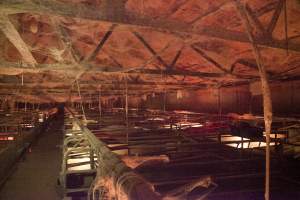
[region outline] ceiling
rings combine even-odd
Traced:
[[[0,45],[0,97],[24,99],[31,101],[64,101],[78,97],[78,87],[82,94],[96,95],[101,89],[102,95],[123,96],[127,86],[128,95],[137,95],[167,91],[188,90],[246,84],[260,79],[252,44],[248,32],[254,39],[254,45],[258,45],[264,67],[270,80],[292,80],[300,78],[300,20],[300,2],[296,0],[161,0],[32,0],[25,1],[15,0],[2,0],[0,4]],[[250,22],[250,29],[246,26],[245,22]],[[242,8],[238,7],[241,2]]]

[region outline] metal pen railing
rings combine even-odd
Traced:
[[[145,180],[141,176],[137,174],[130,168],[114,153],[87,128],[84,125],[81,121],[76,118],[73,113],[69,109],[70,117],[71,115],[72,130],[70,129],[65,131],[65,137],[63,147],[63,159],[60,177],[60,183],[63,187],[64,196],[70,196],[85,192],[89,197],[89,199],[99,199],[107,198],[108,195],[118,197],[118,199],[161,199],[154,191],[152,186]],[[67,179],[73,175],[80,175],[82,178],[81,184],[69,183],[71,182]],[[75,157],[80,158],[85,162],[79,161],[76,163],[71,164],[69,161]],[[94,180],[89,182],[89,187],[85,183],[85,178],[94,176]]]

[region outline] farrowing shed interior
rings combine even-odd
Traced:
[[[79,200],[120,199],[124,200],[175,199],[205,199],[209,200],[232,199],[250,200],[263,199],[267,200],[300,199],[300,100],[300,0],[24,0],[0,0],[0,199],[7,200],[38,199],[70,199]]]

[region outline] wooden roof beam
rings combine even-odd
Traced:
[[[30,66],[19,63],[15,63],[0,61],[0,74],[5,75],[16,75],[24,73],[39,73],[51,71],[66,75],[75,77],[78,75],[78,71],[82,70],[85,65],[81,64],[80,65],[72,64],[39,64],[34,67],[30,67]],[[225,75],[222,73],[195,72],[186,70],[177,69],[169,70],[138,69],[130,70],[126,71],[126,67],[123,72],[120,68],[116,68],[98,67],[96,66],[89,68],[89,72],[98,73],[119,73],[140,74],[144,74],[161,75],[161,74],[177,76],[189,76],[202,78],[205,77],[222,77]]]
[[[113,32],[113,31],[117,26],[117,24],[113,24],[105,34],[98,44],[97,46],[92,53],[85,58],[84,58],[82,62],[86,62],[94,60],[104,45],[105,43],[109,38]]]
[[[37,63],[35,59],[32,54],[27,45],[23,40],[18,32],[14,26],[10,21],[7,15],[1,14],[0,15],[0,28],[1,30],[10,42],[14,45],[21,55],[24,61],[29,64],[34,66]],[[0,5],[1,7],[1,3]]]
[[[43,83],[38,84],[33,82],[29,83],[25,83],[22,85],[21,83],[15,82],[5,83],[7,82],[0,82],[1,91],[1,89],[6,89],[10,90],[19,89],[52,89],[65,90],[70,88],[69,84],[68,83],[60,82],[52,82],[48,81]],[[133,89],[134,90],[153,89],[156,87],[175,88],[173,89],[185,87],[188,88],[194,87],[192,88],[202,88],[207,86],[206,84],[196,83],[189,83],[191,84],[183,83],[184,84],[176,83],[162,83],[150,82],[146,82],[144,83],[128,83],[128,88],[129,90]],[[125,86],[118,82],[114,83],[100,83],[101,85],[102,90],[124,90]],[[81,81],[80,85],[82,90],[91,90],[96,91],[95,89],[99,88],[99,83],[88,83],[84,82],[83,84]]]
[[[141,27],[153,29],[157,31],[162,31],[177,35],[179,33],[183,33],[187,35],[196,35],[212,37],[238,42],[250,43],[246,33],[242,32],[207,26],[203,26],[196,28],[186,23],[162,19],[155,19],[143,16],[137,16],[131,13],[125,13],[124,17],[115,19],[111,14],[107,15],[103,12],[99,11],[99,9],[93,7],[82,5],[79,6],[75,4],[58,2],[57,1],[45,0],[36,2],[32,2],[15,0],[3,0],[0,5],[0,11],[3,13],[13,14],[26,12],[44,15],[70,17],[99,21],[103,21],[134,27]],[[261,38],[256,36],[254,39],[256,44],[269,47],[283,49],[287,48],[285,40],[279,40],[267,38]],[[295,51],[300,52],[300,44],[291,41],[289,44],[289,49]]]

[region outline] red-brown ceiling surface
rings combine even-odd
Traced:
[[[251,26],[250,31],[259,47],[263,64],[266,68],[270,79],[296,79],[300,74],[300,21],[300,2],[296,0],[262,0],[242,0],[243,10],[237,9],[236,2],[232,0],[116,0],[111,1],[89,0],[33,1],[26,3],[16,1],[4,1],[0,6],[2,11],[0,27],[2,31],[0,35],[1,81],[1,93],[8,91],[12,84],[19,84],[16,90],[21,94],[35,96],[33,92],[56,99],[61,91],[62,98],[58,101],[64,101],[72,89],[76,79],[80,82],[83,91],[93,92],[97,93],[99,87],[114,94],[123,94],[126,79],[132,94],[145,93],[153,91],[175,90],[183,88],[193,89],[207,87],[219,87],[225,85],[247,83],[259,79],[256,62],[241,13],[245,11]],[[13,32],[12,26],[18,33]],[[23,76],[23,85],[20,85]]]

